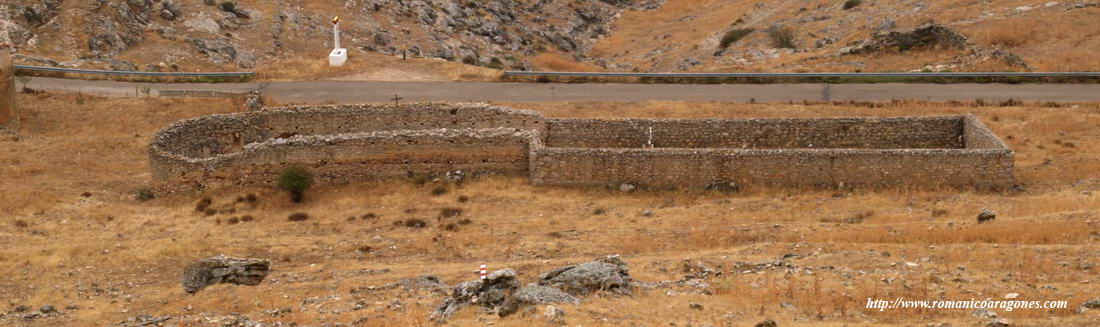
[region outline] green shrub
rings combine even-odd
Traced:
[[[295,166],[284,169],[278,178],[277,185],[280,188],[287,191],[291,194],[291,199],[295,202],[301,202],[304,198],[304,192],[313,185],[313,176],[306,168]]]
[[[729,31],[724,34],[720,42],[720,48],[725,48],[734,43],[738,42],[738,41],[754,31],[756,30],[752,28],[741,28],[739,29],[734,29]]]
[[[848,0],[843,4],[843,9],[847,10],[855,7],[860,5],[863,2],[860,0]]]
[[[234,2],[230,1],[223,1],[219,6],[222,11],[227,12],[232,12],[236,9],[236,5]]]
[[[784,27],[774,27],[768,30],[768,34],[772,41],[774,48],[787,48],[792,49],[797,47],[795,40],[795,33],[788,28]]]

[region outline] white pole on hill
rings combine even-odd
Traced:
[[[338,16],[333,19],[334,33],[334,50],[337,49],[341,49],[340,38],[339,18]]]
[[[332,19],[333,24],[334,48],[329,56],[329,60],[330,66],[336,67],[341,66],[347,61],[347,50],[341,47],[340,40],[339,17],[337,16]]]

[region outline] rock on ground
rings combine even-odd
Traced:
[[[913,49],[952,48],[960,50],[966,49],[969,45],[968,38],[944,25],[931,23],[922,25],[910,30],[885,32],[876,33],[872,39],[865,40],[853,47],[844,49],[844,54],[859,54],[893,50],[903,52]]]
[[[988,209],[983,209],[980,213],[977,218],[978,223],[983,223],[989,221],[995,220],[996,216],[996,215],[992,210]]]
[[[485,280],[479,279],[464,282],[455,287],[450,297],[446,299],[431,315],[431,319],[437,321],[444,321],[464,306],[475,304],[489,309],[495,310],[505,302],[507,296],[519,288],[520,284],[516,276],[516,272],[511,269],[502,269],[489,274]]]
[[[538,285],[555,287],[574,295],[582,295],[597,291],[609,291],[621,294],[632,294],[631,278],[629,274],[628,265],[617,255],[597,259],[590,262],[558,268],[540,275]]]
[[[242,285],[258,285],[269,273],[270,264],[269,260],[250,258],[235,258],[226,256],[223,254],[195,262],[188,266],[182,276],[182,286],[187,293],[195,293],[207,286],[222,283]]]
[[[514,296],[516,300],[523,303],[538,304],[566,303],[573,304],[577,304],[581,301],[575,297],[557,288],[533,284],[530,284],[514,292]]]

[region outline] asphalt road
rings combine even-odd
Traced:
[[[140,83],[62,79],[35,77],[27,85],[33,89],[48,91],[63,91],[112,96],[144,96],[147,87],[150,95],[157,96],[167,90],[210,91],[241,93],[261,87],[265,95],[281,102],[296,103],[356,103],[391,102],[395,94],[405,102],[450,101],[635,101],[658,100],[707,101],[732,101],[741,102],[753,100],[762,102],[820,100],[888,101],[892,100],[963,101],[979,99],[990,101],[1001,101],[1012,99],[1025,101],[1082,102],[1100,102],[1100,84],[781,84],[753,85],[733,84],[711,85],[661,84],[580,84],[528,83],[330,81],[209,84],[161,83]]]

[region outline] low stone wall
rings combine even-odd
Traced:
[[[297,165],[312,169],[322,182],[338,183],[460,170],[475,174],[482,172],[530,177],[536,185],[615,186],[625,183],[654,188],[676,187],[701,188],[719,181],[734,182],[742,186],[847,187],[898,187],[929,186],[997,188],[1013,185],[1013,152],[973,116],[932,117],[804,119],[608,120],[547,119],[535,112],[473,104],[403,106],[359,106],[293,107],[197,118],[174,124],[156,134],[150,147],[150,162],[154,178],[160,182],[207,187],[228,184],[271,183],[284,168]]]
[[[628,182],[640,187],[659,188],[677,187],[700,188],[720,181],[733,182],[740,186],[851,187],[889,188],[894,187],[944,187],[994,189],[1014,184],[1012,156],[1004,151],[988,150],[918,149],[894,150],[833,149],[829,150],[779,149],[772,150],[712,149],[627,149],[543,148],[535,151],[530,178],[535,185],[601,186],[614,187]]]
[[[526,175],[529,169],[529,146],[537,136],[535,131],[506,128],[487,129],[447,129],[404,131],[392,131],[281,138],[247,145],[237,152],[205,158],[187,158],[154,155],[150,157],[154,178],[210,187],[224,185],[273,182],[282,170],[291,166],[308,167],[320,182],[337,184],[382,178],[405,177],[416,173],[464,170],[472,174],[483,172],[521,176]]]
[[[18,129],[18,119],[14,95],[15,95],[14,68],[13,70],[10,49],[6,44],[0,43],[0,127],[6,127],[12,129]]]
[[[553,147],[600,148],[644,148],[652,139],[652,146],[658,148],[734,148],[759,149],[838,148],[891,149],[922,148],[963,148],[960,136],[964,121],[956,117],[905,117],[901,118],[774,119],[641,119],[607,120],[556,119],[549,121],[547,146]]]

